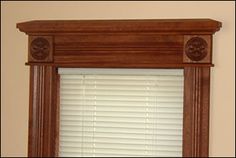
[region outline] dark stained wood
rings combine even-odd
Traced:
[[[83,35],[84,34],[70,36],[58,35],[54,36],[55,42],[54,63],[57,64],[74,63],[81,66],[85,65],[90,66],[96,63],[102,65],[118,66],[123,65],[126,67],[129,67],[129,65],[136,65],[141,67],[145,67],[146,65],[155,67],[158,64],[177,64],[182,63],[183,43],[183,37],[180,35],[167,35],[145,34],[141,35],[137,33],[135,34],[99,34],[91,35],[87,34]]]
[[[185,35],[184,38],[184,43],[183,62],[186,63],[211,63],[212,52],[211,48],[212,44],[212,36],[208,35]],[[186,50],[187,49],[189,50]]]
[[[209,132],[209,118],[210,84],[210,67],[186,67],[184,70],[184,111],[183,142],[183,156],[188,157],[208,157]]]
[[[58,116],[57,110],[58,106],[57,105],[57,90],[58,92],[56,78],[57,75],[55,67],[47,66],[31,66],[30,71],[30,100],[29,123],[29,130],[28,157],[40,157],[45,156],[49,157],[55,155],[55,147],[56,149],[55,143],[58,136],[57,128],[55,122],[57,119],[57,114]]]
[[[53,60],[53,46],[54,48],[53,41],[53,37],[51,36],[29,36],[28,56],[28,60],[32,62],[52,62]]]
[[[217,21],[209,19],[163,19],[155,20],[157,19],[141,20],[133,20],[128,20],[52,20],[32,21],[20,23],[17,24],[17,28],[24,32],[28,34],[41,33],[53,34],[68,33],[81,33],[79,32],[88,33],[95,33],[102,32],[106,33],[111,32],[148,32],[155,33],[153,32],[167,33],[165,32],[172,33],[179,33],[183,34],[187,33],[200,34],[211,34],[219,30],[221,26],[221,23]]]
[[[40,60],[32,57],[32,51],[29,52],[29,58],[28,62],[32,64],[44,63],[49,62],[55,65],[73,64],[79,67],[91,67],[99,65],[103,67],[119,67],[120,64],[123,67],[144,67],[149,68],[154,67],[158,67],[163,64],[168,65],[176,65],[177,67],[184,63],[205,63],[212,64],[211,57],[211,35],[221,27],[221,23],[217,21],[209,19],[173,19],[165,20],[102,20],[60,21],[33,21],[22,23],[18,23],[17,26],[20,30],[30,35],[28,39],[43,38],[50,42],[50,52],[47,58]],[[207,43],[207,55],[203,60],[197,61],[193,61],[186,57],[184,48],[188,39],[197,36],[203,38]],[[30,39],[29,46],[30,50],[32,48]]]
[[[54,120],[51,122],[55,123],[54,134],[55,134],[54,137],[55,143],[53,147],[54,147],[52,151],[52,156],[57,157],[59,156],[59,136],[60,120],[60,76],[57,71],[56,76],[56,84],[57,84],[55,89],[55,93],[53,94],[57,95],[53,98],[56,100],[55,115],[55,117],[51,118]]]
[[[133,64],[111,63],[92,62],[90,63],[76,63],[72,62],[70,63],[62,63],[58,64],[52,63],[37,63],[37,65],[52,66],[62,67],[67,68],[74,68],[78,67],[83,68],[170,68],[174,69],[188,67],[197,67],[195,66],[202,67],[212,67],[215,65],[213,64],[209,64],[205,63],[199,64],[193,63],[177,64],[179,65],[173,64],[165,64],[167,63],[159,64],[154,64],[156,65],[145,63],[147,64],[141,64],[143,65],[133,63]],[[31,66],[35,65],[35,63],[27,62],[26,65],[30,65]]]
[[[37,56],[37,49],[29,51],[29,59],[26,65],[30,65],[30,97],[29,120],[29,128],[28,157],[37,157],[48,156],[53,157],[58,156],[59,148],[59,89],[60,77],[57,73],[57,68],[61,67],[106,68],[170,68],[175,69],[179,68],[184,69],[184,111],[183,134],[183,156],[188,157],[208,157],[209,133],[209,109],[210,69],[213,65],[211,59],[212,35],[221,28],[221,23],[217,21],[209,19],[174,19],[163,20],[109,20],[53,21],[32,21],[17,24],[17,28],[29,35],[29,48],[31,48],[32,40],[42,37],[50,42],[50,56],[42,57]],[[199,43],[195,44],[187,43],[194,37],[202,38]],[[46,46],[39,47],[40,51],[47,51],[49,47],[46,43]],[[202,49],[207,46],[208,49],[195,53],[190,50]],[[44,52],[38,56],[48,54]],[[207,53],[205,57],[203,53]]]

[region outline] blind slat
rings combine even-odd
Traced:
[[[145,117],[146,119],[147,115],[152,118],[181,118],[183,117],[182,113],[159,113],[157,116],[155,112],[150,112],[146,114],[147,113],[137,112],[124,112],[126,111],[120,112],[102,111],[96,111],[96,116],[100,116],[113,117],[135,117],[133,118],[140,117]],[[94,115],[95,112],[91,111],[82,111],[84,112],[78,111],[74,111],[70,110],[72,111],[61,111],[61,115],[64,116],[64,115],[79,116],[89,116]]]
[[[176,152],[178,153],[179,151],[173,150],[169,150],[165,149],[167,150],[160,149],[159,150],[157,149],[153,150],[149,149],[149,151],[147,148],[147,151],[144,147],[144,149],[137,150],[139,149],[132,149],[126,148],[128,149],[113,148],[109,147],[105,148],[100,147],[99,149],[99,147],[93,148],[92,147],[88,148],[87,147],[79,148],[64,147],[61,151],[70,152],[76,152],[74,153],[79,152],[77,153],[85,152],[89,153],[90,151],[92,154],[94,149],[97,153],[108,153],[110,154],[121,153],[134,154],[145,155],[145,151],[154,152],[167,152],[176,153]],[[110,152],[107,152],[108,151]]]
[[[144,149],[142,144],[131,144],[113,143],[107,142],[109,143],[102,143],[96,142],[96,146],[99,147],[99,146],[102,147],[119,148],[124,149],[138,149],[142,150]],[[151,150],[149,149],[156,150],[174,150],[172,151],[179,150],[177,151],[181,150],[181,145],[162,145],[157,144],[153,145],[145,145],[149,148],[146,150]],[[71,142],[63,142],[62,141],[61,146],[66,147],[84,147],[89,147],[93,146],[93,142],[91,143],[87,142],[83,144],[81,143],[82,144]]]
[[[77,123],[78,121],[82,121],[93,122],[95,120],[99,122],[118,122],[123,123],[121,122],[132,123],[157,123],[174,124],[182,124],[182,121],[179,119],[175,119],[161,118],[157,119],[151,118],[145,119],[147,118],[136,118],[136,119],[124,117],[95,117],[97,118],[87,116],[84,118],[78,117],[74,117],[68,116],[70,117],[61,117],[60,119],[62,123],[63,121],[67,123],[72,122]]]
[[[119,131],[115,128],[108,128],[100,127],[96,127],[96,132],[100,133],[104,133],[109,134],[118,133],[116,132],[123,134],[121,133],[128,134],[139,134],[150,135],[148,134],[154,135],[153,133],[154,131],[150,129],[146,130],[147,129],[131,129],[127,128],[123,129],[119,129]],[[182,134],[182,129],[175,130],[173,129],[159,129],[155,131],[156,134],[165,135],[176,135],[181,136]],[[68,129],[69,130],[63,129],[60,130],[60,134],[65,133],[71,133],[72,135],[76,133],[77,134],[81,134],[81,132],[89,133],[93,133],[93,127],[90,127],[86,128],[74,130]]]

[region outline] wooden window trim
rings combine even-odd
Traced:
[[[28,61],[26,64],[30,66],[29,124],[28,157],[54,156],[58,156],[59,101],[59,76],[57,72],[58,68],[63,67],[96,68],[179,68],[184,69],[184,114],[183,137],[183,157],[208,157],[209,135],[209,124],[210,68],[213,66],[212,61],[212,35],[221,28],[221,23],[217,21],[209,19],[170,19],[168,20],[84,20],[80,21],[74,20],[70,21],[33,21],[18,23],[17,27],[21,31],[29,35],[29,42]]]

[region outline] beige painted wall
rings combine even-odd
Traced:
[[[234,18],[235,13],[234,2],[195,2],[190,2],[1,2],[1,21],[2,25],[1,32],[2,33],[1,40],[1,71],[2,75],[1,82],[1,140],[2,156],[27,156],[28,109],[29,84],[29,68],[23,64],[27,61],[27,36],[16,29],[16,23],[30,20],[49,19],[142,19],[184,18],[211,18],[223,22],[223,28],[214,35],[213,49],[214,53],[213,61],[216,66],[212,69],[211,90],[210,133],[210,156],[233,156],[235,153],[235,128],[234,124],[235,116],[234,109],[235,105],[234,98],[234,74],[235,54],[234,45],[235,39],[234,34]]]

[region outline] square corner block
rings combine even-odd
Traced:
[[[28,61],[31,62],[53,62],[53,37],[51,36],[29,36],[29,40],[28,55]]]
[[[183,63],[211,63],[212,59],[212,55],[211,51],[212,45],[212,36],[210,35],[185,35],[184,38],[184,42]]]

